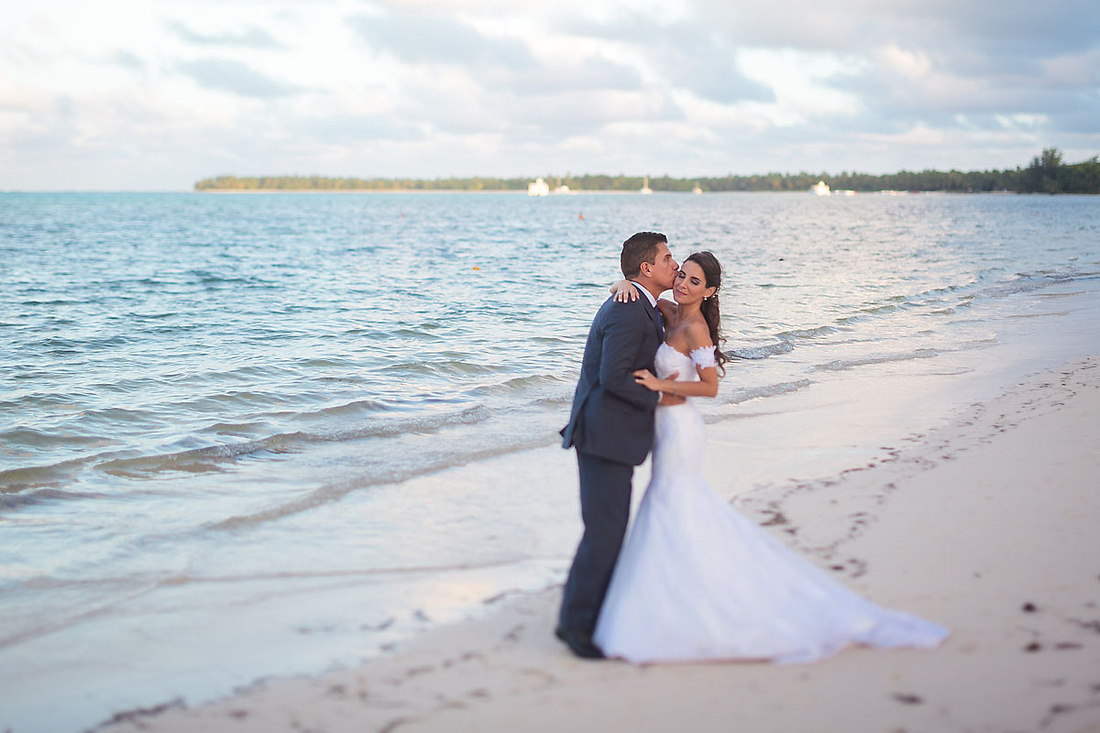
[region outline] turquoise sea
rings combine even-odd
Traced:
[[[619,243],[636,230],[664,231],[678,260],[698,249],[712,249],[727,268],[721,301],[731,366],[717,399],[701,405],[710,423],[741,419],[741,408],[844,380],[873,380],[877,369],[920,362],[952,374],[993,369],[998,358],[1022,374],[1060,357],[1041,337],[1059,330],[1059,311],[1035,305],[1047,294],[1096,289],[1100,278],[1100,198],[1083,196],[718,194],[574,195],[535,198],[511,194],[7,194],[0,203],[0,730],[83,730],[128,707],[223,695],[266,674],[307,673],[377,655],[427,627],[474,612],[502,593],[538,589],[562,581],[575,539],[575,484],[538,503],[506,486],[522,485],[566,419],[588,324],[617,274]],[[472,485],[505,487],[495,492],[461,492],[430,477],[459,469]]]

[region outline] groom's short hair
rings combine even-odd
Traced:
[[[627,239],[623,244],[620,261],[622,274],[628,279],[632,279],[640,275],[640,267],[643,262],[655,263],[658,247],[662,243],[667,243],[667,239],[664,234],[656,232],[638,232]]]

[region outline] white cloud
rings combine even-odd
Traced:
[[[877,50],[875,54],[876,59],[887,69],[909,79],[920,79],[928,76],[932,70],[932,64],[928,54],[918,50],[914,51],[903,49],[892,43],[888,43]]]
[[[1093,93],[1100,92],[1100,45],[1081,53],[1063,54],[1043,59],[1040,63],[1043,73],[1043,82],[1050,87],[1069,89],[1092,89]]]
[[[185,188],[206,175],[299,172],[361,176],[525,175],[567,168],[575,172],[662,172],[688,176],[783,169],[884,171],[897,167],[1003,167],[1023,164],[1043,146],[1062,146],[1069,160],[1095,154],[1100,145],[1100,17],[1085,0],[1060,0],[1043,8],[1021,0],[933,0],[907,5],[869,0],[778,0],[756,4],[709,0],[564,0],[554,3],[516,3],[512,0],[235,0],[102,1],[51,0],[37,4],[6,3],[0,48],[0,188]]]
[[[943,145],[947,140],[947,133],[941,129],[933,129],[922,123],[919,123],[903,132],[892,134],[865,133],[857,136],[864,140],[888,143],[892,145],[905,146],[936,146]]]
[[[778,125],[811,125],[822,118],[850,117],[859,113],[863,108],[855,94],[835,87],[835,80],[850,77],[864,70],[864,64],[857,58],[841,57],[833,53],[800,51],[793,49],[746,49],[738,55],[747,76],[769,86],[777,97],[770,114]]]
[[[210,33],[204,33],[196,31],[183,22],[177,21],[170,21],[165,25],[168,30],[187,42],[201,45],[254,48],[278,48],[282,46],[270,33],[262,28],[255,26],[237,31],[217,31]]]
[[[264,99],[287,96],[300,91],[295,86],[266,75],[241,62],[222,58],[205,58],[196,60],[180,62],[177,68],[183,73],[189,76],[202,86],[207,88],[227,91],[242,96]]]
[[[606,152],[606,147],[602,141],[597,137],[588,135],[577,135],[566,138],[561,144],[561,150],[573,153],[579,153],[591,155],[598,155]]]

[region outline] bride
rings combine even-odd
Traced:
[[[689,398],[685,404],[657,407],[651,479],[616,566],[592,639],[605,655],[637,663],[729,659],[810,662],[836,652],[851,643],[883,647],[935,647],[949,634],[945,628],[905,613],[880,608],[852,592],[740,514],[708,487],[701,474],[706,433],[699,413]],[[656,376],[645,370],[634,373],[637,381],[651,390],[691,397],[714,397],[727,358],[718,351],[720,317],[717,293],[721,284],[721,265],[710,251],[691,254],[681,267],[672,291],[675,301],[659,300],[667,334],[655,358]],[[621,300],[635,289],[615,285],[613,289]]]

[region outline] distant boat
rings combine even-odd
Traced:
[[[558,178],[557,186],[550,192],[556,195],[567,194],[572,193],[568,185],[563,184],[560,175]]]
[[[700,186],[696,183],[692,190],[692,193],[698,195],[703,193],[703,192]]]
[[[820,181],[809,189],[811,193],[817,196],[827,196],[831,194],[830,188],[824,181]]]
[[[528,186],[528,196],[548,196],[550,192],[548,184],[540,176],[536,181],[530,182]]]
[[[648,176],[649,175],[645,176],[643,187],[639,190],[641,194],[652,194],[653,190],[649,186],[648,180]]]

